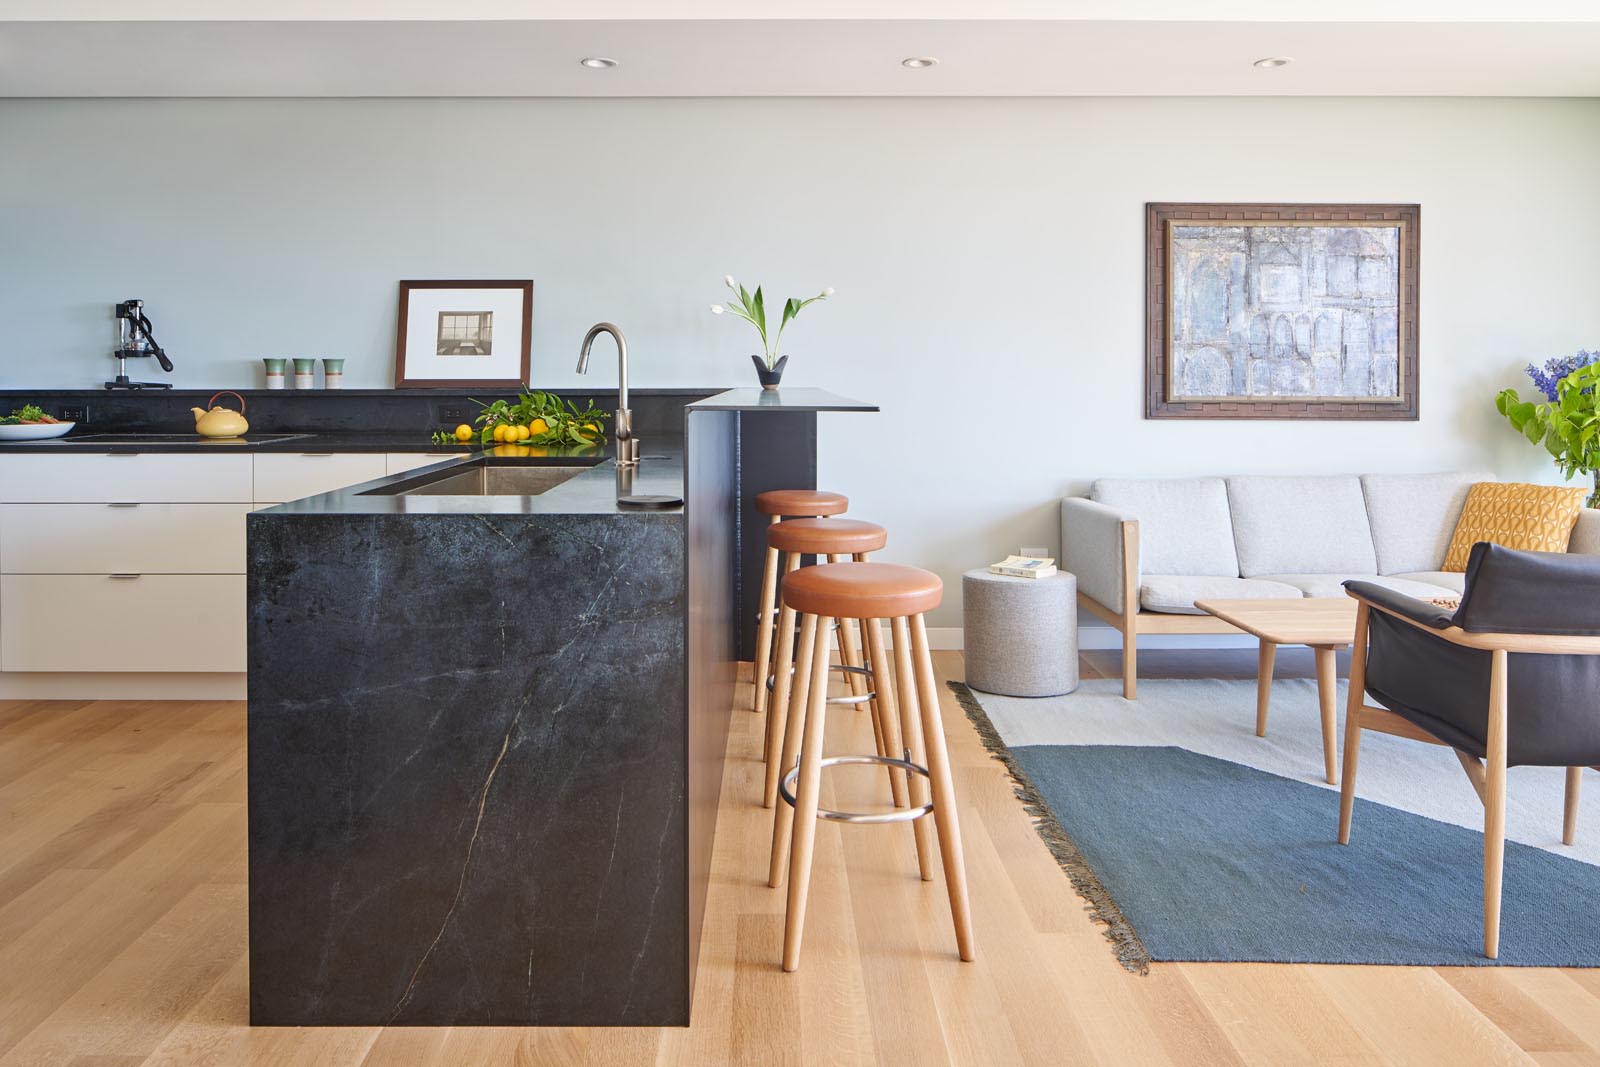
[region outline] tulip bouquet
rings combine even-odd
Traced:
[[[751,323],[757,329],[763,344],[763,356],[753,356],[764,385],[768,385],[768,377],[775,384],[787,357],[780,354],[781,338],[786,327],[808,305],[831,296],[834,291],[831,287],[825,288],[815,295],[805,299],[790,297],[785,303],[780,323],[775,333],[769,334],[763,291],[759,285],[752,295],[730,275],[725,275],[724,283],[737,297],[722,304],[713,304],[710,309],[715,314],[731,313]]]

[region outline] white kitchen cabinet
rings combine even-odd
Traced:
[[[381,453],[260,453],[255,456],[253,499],[257,501],[290,501],[327,492],[385,476],[386,456]]]
[[[244,575],[146,574],[138,577],[113,574],[0,575],[0,671],[243,672],[246,668],[246,580]]]
[[[0,503],[97,503],[120,502],[207,503],[247,503],[252,501],[252,456],[248,454],[222,455],[162,454],[151,453],[74,455],[56,454],[12,454],[0,455]]]
[[[109,573],[242,574],[245,570],[245,516],[253,507],[246,503],[121,503],[111,504],[77,503],[73,504],[0,504],[0,572],[11,574],[105,574]]]
[[[434,453],[387,453],[385,471],[386,475],[396,475],[407,471],[461,457],[462,453]]]

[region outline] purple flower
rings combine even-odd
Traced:
[[[1542,371],[1531,363],[1527,365],[1526,372],[1538,389],[1552,402],[1558,398],[1558,385],[1561,380],[1578,369],[1600,361],[1600,351],[1587,351],[1581,350],[1572,356],[1552,358],[1546,361]]]

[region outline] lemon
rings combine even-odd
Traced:
[[[518,440],[521,441],[529,439],[533,432],[528,425],[522,425],[517,427],[517,432]]]
[[[542,435],[548,432],[549,428],[547,421],[542,418],[534,418],[527,427],[530,435]]]
[[[506,439],[506,434],[508,427],[504,424],[496,424],[493,429],[492,433],[492,437],[495,442],[504,442]]]
[[[455,428],[454,435],[458,442],[466,443],[471,440],[473,436],[473,430],[468,424],[462,424]]]
[[[599,437],[602,433],[602,429],[597,423],[589,422],[582,425],[582,431],[587,435],[594,437]]]

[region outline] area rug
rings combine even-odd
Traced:
[[[1371,732],[1364,733],[1351,844],[1337,845],[1338,790],[1321,781],[1321,740],[1315,684],[1307,679],[1276,682],[1268,738],[1254,736],[1255,682],[1210,680],[1141,680],[1138,701],[1123,700],[1119,681],[1095,679],[1066,697],[1009,699],[950,684],[992,753],[1005,762],[1040,832],[1127,968],[1142,973],[1152,960],[1449,965],[1600,966],[1600,815],[1581,817],[1575,846],[1560,844],[1564,774],[1561,768],[1513,768],[1508,774],[1507,836],[1499,961],[1482,957],[1482,806],[1450,750]]]

